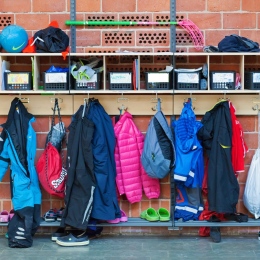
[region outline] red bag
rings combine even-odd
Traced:
[[[41,156],[36,164],[36,169],[38,176],[40,182],[42,186],[49,194],[57,196],[61,198],[65,198],[65,192],[67,176],[67,172],[63,165],[63,161],[64,155],[63,157],[62,142],[65,137],[65,130],[64,125],[62,122],[60,114],[60,110],[57,97],[55,98],[55,102],[53,110],[51,129],[47,136],[47,140],[45,149]],[[59,122],[58,125],[58,129],[54,127],[55,121],[55,114],[56,110],[58,113]]]
[[[57,149],[49,142],[46,147],[44,151],[40,157],[36,165],[36,168],[38,175],[39,180],[42,186],[49,194],[57,196],[63,199],[65,195],[65,191],[67,175],[66,169],[62,167],[62,160],[60,155]]]

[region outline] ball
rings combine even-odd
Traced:
[[[27,46],[28,42],[28,37],[27,33],[23,27],[16,25],[10,25],[5,27],[0,35],[0,45],[2,45],[2,48],[7,52],[13,53],[17,53],[22,52],[23,49]]]

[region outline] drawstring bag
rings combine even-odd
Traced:
[[[255,153],[252,159],[248,173],[243,197],[243,201],[245,206],[251,214],[252,213],[255,217],[257,220],[260,216],[260,110],[258,113],[258,148]]]
[[[53,112],[51,129],[47,137],[47,142],[46,147],[44,151],[40,157],[36,165],[36,168],[38,175],[39,180],[42,186],[49,194],[54,195],[61,198],[65,198],[65,190],[67,177],[67,173],[66,169],[63,165],[64,156],[63,155],[62,145],[65,135],[65,128],[60,115],[60,109],[58,104],[58,100],[56,97]],[[59,123],[54,126],[55,119],[55,115],[56,109],[58,113]]]

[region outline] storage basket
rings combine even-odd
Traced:
[[[77,90],[98,90],[100,89],[101,81],[101,73],[97,73],[92,76],[91,79],[87,80],[88,79],[78,80],[74,80],[74,89]]]
[[[175,75],[176,81],[176,89],[179,90],[199,90],[201,77],[201,71],[189,72],[177,72],[176,70]]]
[[[145,79],[146,89],[149,90],[167,90],[172,89],[172,74],[168,72],[145,72]]]
[[[245,72],[244,75],[244,88],[247,89],[253,90],[260,89],[260,71],[255,71],[251,72],[252,71],[248,72]]]
[[[131,90],[133,89],[132,78],[132,72],[109,72],[109,89],[112,90]]]
[[[13,91],[22,90],[31,90],[32,88],[32,73],[30,72],[4,72],[4,79],[5,89],[8,90],[15,90]]]
[[[233,90],[235,89],[236,73],[235,71],[211,71],[210,74],[210,89],[215,90]]]
[[[69,86],[69,73],[67,72],[44,72],[43,75],[43,82],[44,90],[68,90]]]

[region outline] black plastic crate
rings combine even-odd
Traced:
[[[176,89],[179,90],[199,90],[200,86],[201,75],[201,71],[189,72],[182,72],[176,71],[175,74]]]
[[[250,72],[246,71],[244,74],[244,87],[245,89],[256,90],[260,89],[260,71],[254,71]]]
[[[215,90],[233,90],[235,89],[236,73],[235,71],[211,71],[210,74],[210,89]]]
[[[4,72],[4,79],[5,89],[8,90],[15,90],[13,91],[22,90],[32,90],[32,73],[30,72]]]
[[[99,90],[101,85],[101,73],[97,73],[92,76],[91,79],[87,80],[88,79],[78,80],[74,80],[74,89],[77,90]]]
[[[69,88],[69,73],[67,72],[44,72],[43,75],[43,82],[44,90],[68,90]]]
[[[112,90],[131,90],[133,89],[132,78],[132,72],[109,72],[109,89]]]
[[[167,90],[172,89],[172,73],[166,72],[145,72],[145,79],[146,89],[149,90]]]

